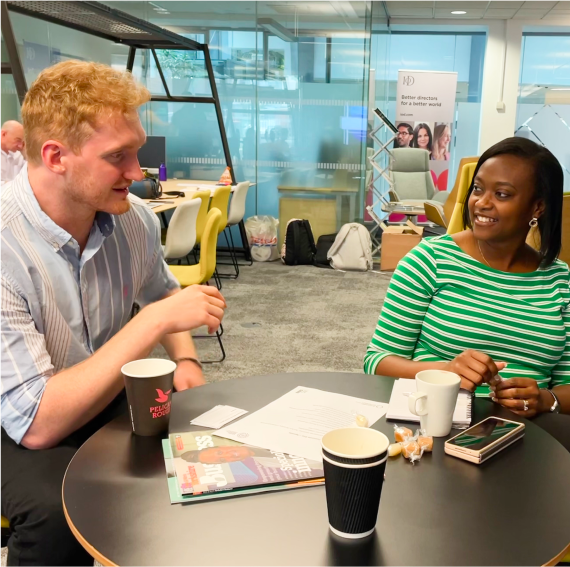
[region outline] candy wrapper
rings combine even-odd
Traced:
[[[413,435],[411,429],[396,425],[394,427],[394,435],[397,443],[389,446],[389,456],[397,456],[400,452],[413,464],[421,459],[424,452],[431,452],[433,449],[433,437],[427,436],[425,430],[421,429],[417,429]],[[400,444],[400,450],[395,446]]]

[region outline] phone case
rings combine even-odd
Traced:
[[[521,423],[510,420],[499,418],[489,417],[450,439],[445,442],[444,447],[445,453],[458,458],[463,459],[476,464],[481,464],[510,445],[523,437],[525,432],[525,425]],[[456,438],[469,433],[468,432],[489,419],[499,419],[504,422],[514,423],[518,426],[510,432],[494,442],[480,450],[475,450],[449,444]]]

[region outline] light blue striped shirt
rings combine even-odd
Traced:
[[[1,307],[2,371],[1,380],[1,425],[13,440],[20,443],[36,414],[47,380],[56,373],[84,361],[128,323],[134,300],[142,306],[160,299],[169,291],[179,287],[164,261],[160,239],[160,226],[156,215],[139,200],[131,195],[131,209],[123,215],[97,214],[85,248],[81,254],[77,242],[42,211],[29,183],[26,165],[15,179],[4,186],[1,197],[1,282],[2,286]]]

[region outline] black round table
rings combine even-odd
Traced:
[[[107,565],[530,565],[555,564],[570,542],[570,453],[542,429],[486,400],[474,401],[474,423],[492,414],[526,423],[525,437],[482,465],[475,465],[444,454],[443,439],[435,439],[433,454],[426,454],[416,466],[401,457],[388,461],[376,532],[371,537],[356,541],[344,540],[329,532],[324,486],[186,504],[170,504],[160,438],[133,437],[127,416],[111,421],[81,447],[68,467],[63,486],[63,499],[68,521],[77,538],[96,559]],[[175,394],[172,419],[191,419],[220,403],[254,411],[300,385],[384,402],[388,402],[394,379],[347,373],[298,373],[253,377],[217,383]],[[382,419],[372,426],[393,439],[393,423]]]

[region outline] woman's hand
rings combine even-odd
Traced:
[[[497,374],[497,373],[508,365],[504,362],[499,362],[495,363],[491,357],[481,352],[469,349],[463,352],[454,359],[445,365],[444,370],[456,373],[461,377],[461,388],[474,392],[475,388],[485,382],[490,382]]]
[[[549,409],[552,406],[553,400],[552,396],[545,390],[541,391],[536,380],[529,378],[518,377],[510,379],[504,380],[495,386],[490,386],[494,393],[492,399],[496,402],[520,416],[530,418]]]

